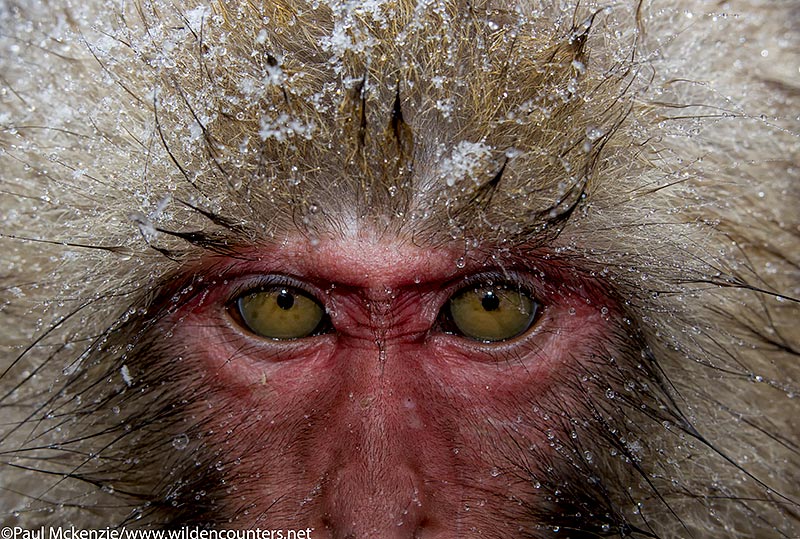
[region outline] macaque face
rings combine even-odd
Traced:
[[[558,504],[550,495],[531,486],[546,461],[530,462],[531,454],[554,454],[552,426],[535,408],[555,401],[565,410],[580,410],[582,394],[563,382],[591,369],[587,359],[599,354],[599,343],[608,343],[617,310],[612,300],[568,268],[542,260],[534,267],[535,256],[498,258],[482,252],[458,261],[464,253],[449,249],[428,250],[382,238],[348,238],[319,241],[313,248],[307,240],[295,239],[210,263],[204,287],[164,321],[178,346],[170,352],[181,357],[185,367],[201,373],[205,394],[197,413],[223,416],[210,439],[227,448],[221,473],[227,484],[237,485],[237,496],[219,507],[238,527],[304,523],[333,537],[456,537],[466,533],[515,533],[521,524],[519,504]],[[257,298],[244,308],[239,298]],[[497,504],[511,504],[510,509],[498,511]]]
[[[795,537],[800,531],[798,268],[797,22],[790,2],[542,2],[535,0],[317,0],[84,2],[0,2],[0,368],[0,521],[28,530],[47,525],[311,530],[313,539],[691,537]]]

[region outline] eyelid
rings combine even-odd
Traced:
[[[224,302],[226,306],[230,306],[235,305],[239,298],[246,294],[250,294],[271,289],[278,287],[291,287],[300,290],[316,301],[325,308],[326,304],[325,298],[316,287],[310,286],[308,282],[299,279],[292,276],[279,274],[268,274],[266,275],[258,274],[237,278],[237,283],[231,288],[227,294],[227,298]]]
[[[503,271],[499,270],[491,270],[465,276],[457,281],[453,282],[448,294],[448,300],[461,292],[474,287],[482,285],[500,286],[504,285],[508,285],[528,294],[533,298],[538,300],[543,295],[533,283],[533,279],[525,275],[525,273],[514,270]]]

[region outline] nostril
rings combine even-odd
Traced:
[[[421,511],[416,504],[412,504],[415,509],[391,510],[386,507],[380,508],[373,504],[371,507],[353,505],[342,500],[346,505],[340,506],[336,512],[328,512],[319,519],[319,525],[314,526],[314,539],[431,539],[438,536],[431,519]]]

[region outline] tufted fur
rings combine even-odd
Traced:
[[[296,231],[311,238],[352,235],[368,228],[383,238],[429,246],[455,242],[466,250],[525,252],[545,247],[556,259],[576,261],[588,277],[601,279],[625,307],[639,357],[587,385],[616,388],[616,399],[598,398],[595,420],[613,416],[613,429],[590,428],[601,464],[575,466],[601,474],[597,490],[577,481],[544,488],[567,489],[565,505],[593,522],[580,525],[529,509],[519,522],[568,523],[585,531],[665,537],[792,537],[800,534],[798,299],[800,295],[798,10],[792,1],[670,2],[475,1],[427,0],[216,2],[47,2],[37,6],[6,0],[0,3],[0,238],[2,418],[0,429],[0,511],[4,524],[74,523],[92,528],[117,522],[170,523],[172,501],[192,498],[200,482],[171,476],[169,469],[194,474],[170,441],[186,427],[179,403],[194,396],[172,382],[200,383],[174,363],[156,362],[167,346],[156,323],[169,309],[161,299],[194,284],[182,269],[202,256],[235,252],[244,245],[277,243]],[[603,497],[603,514],[585,515]]]

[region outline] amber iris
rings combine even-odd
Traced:
[[[486,342],[497,342],[511,339],[520,335],[529,329],[533,324],[540,305],[525,291],[510,285],[481,285],[462,289],[449,300],[448,309],[449,318],[454,328],[454,332],[471,339]]]
[[[241,320],[248,329],[261,337],[279,340],[289,340],[311,336],[318,332],[325,318],[325,311],[323,307],[317,300],[298,288],[287,286],[278,286],[245,294],[237,300],[236,305]]]

